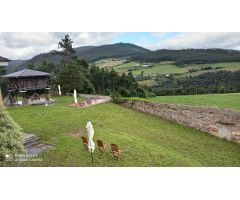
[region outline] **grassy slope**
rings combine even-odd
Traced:
[[[44,154],[42,162],[21,163],[15,165],[48,166],[91,166],[91,161],[89,153],[84,148],[80,138],[73,137],[69,135],[70,132],[81,129],[85,129],[85,125],[88,120],[92,120],[95,130],[95,140],[98,138],[108,143],[116,143],[124,152],[124,156],[118,160],[114,159],[110,153],[106,153],[103,157],[100,156],[97,149],[94,155],[94,166],[240,166],[240,146],[217,138],[199,131],[179,125],[151,115],[139,112],[110,103],[95,106],[85,109],[81,109],[67,106],[71,101],[72,98],[62,98],[60,102],[48,107],[39,106],[12,108],[8,109],[12,117],[23,127],[24,131],[38,134],[43,140],[56,145],[56,149]]]
[[[114,70],[116,70],[116,72],[123,73],[124,72],[128,72],[128,68],[134,67],[135,66],[140,64],[137,62],[129,62],[121,65],[117,65],[119,66],[114,67]]]
[[[185,73],[187,72],[187,68],[181,68],[176,66],[172,64],[157,64],[152,67],[147,68],[138,70],[134,70],[131,72],[135,75],[140,75],[143,70],[144,72],[145,77],[146,75],[157,74],[157,73],[162,74],[166,74],[181,73]],[[114,69],[118,72],[126,72],[129,70],[127,69],[135,66],[140,64],[136,62],[130,62],[125,64],[124,64],[114,67]]]
[[[111,68],[122,64],[124,62],[121,60],[105,59],[101,59],[103,60],[99,60],[96,64],[95,62],[95,65],[101,68]]]
[[[217,68],[215,67],[228,68],[240,68],[240,62],[230,62],[226,63],[218,63],[204,64],[200,64],[186,65],[186,67],[192,67],[197,68],[208,67]]]
[[[232,93],[230,94],[214,94],[194,95],[174,96],[160,96],[148,99],[150,101],[154,101],[163,103],[176,104],[184,105],[199,106],[208,107],[221,108],[237,110],[240,110],[240,93]]]
[[[223,63],[203,64],[192,64],[186,65],[183,67],[178,67],[173,64],[162,64],[164,63],[155,64],[153,67],[139,70],[132,71],[134,75],[138,75],[143,71],[144,71],[144,75],[159,74],[184,74],[181,76],[189,76],[188,69],[192,68],[199,69],[204,68],[202,67],[207,67],[212,66],[213,70],[207,70],[195,72],[191,73],[191,75],[198,75],[202,73],[218,71],[223,70],[233,71],[240,70],[240,62],[231,62],[227,63]],[[134,62],[130,62],[130,63],[119,65],[113,68],[118,72],[127,72],[128,68],[135,66],[133,65],[137,65],[140,63]],[[215,69],[213,68],[220,67],[220,69]]]
[[[186,73],[188,71],[187,68],[181,68],[174,65],[168,64],[158,64],[160,65],[155,65],[152,67],[147,68],[143,70],[137,70],[136,70],[132,72],[134,75],[138,75],[141,74],[142,71],[144,71],[144,75],[147,76],[145,75],[158,74],[177,74]]]
[[[148,80],[138,81],[139,85],[146,85],[150,87],[158,84],[157,83],[155,80],[149,79],[151,80]]]

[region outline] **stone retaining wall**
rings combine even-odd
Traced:
[[[224,139],[235,142],[240,144],[240,112],[235,111],[218,109],[210,108],[203,108],[187,106],[173,105],[159,103],[153,102],[148,102],[136,100],[128,100],[124,99],[118,102],[118,103],[126,107],[141,111],[147,113],[149,113],[175,122],[181,124],[203,131]]]
[[[83,97],[87,99],[92,99],[90,98],[97,99],[103,99],[107,102],[112,100],[110,96],[95,95],[91,94],[79,94],[80,97]]]

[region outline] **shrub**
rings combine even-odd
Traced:
[[[24,153],[23,140],[23,134],[20,127],[16,124],[3,107],[0,107],[0,161],[4,161],[5,159],[7,154],[13,155],[15,154]]]
[[[218,93],[226,93],[226,88],[224,86],[220,86],[218,89]]]

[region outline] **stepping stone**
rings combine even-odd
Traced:
[[[27,133],[25,133],[24,136],[24,146],[31,146],[32,144],[40,141],[39,137],[33,134]]]
[[[25,133],[24,136],[24,147],[27,153],[30,154],[38,154],[44,152],[53,148],[54,148],[54,146],[46,143],[41,142],[39,138],[39,137],[34,134],[29,133]]]

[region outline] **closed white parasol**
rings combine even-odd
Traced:
[[[75,89],[74,90],[74,102],[77,103],[78,102],[77,99],[77,93]]]
[[[59,95],[60,97],[61,95],[61,89],[60,85],[58,85]]]
[[[88,120],[86,127],[88,135],[88,141],[89,139],[88,143],[88,147],[90,154],[91,152],[92,164],[93,162],[93,157],[92,153],[94,152],[95,148],[95,144],[93,140],[94,135],[94,131],[92,123],[89,121]]]

